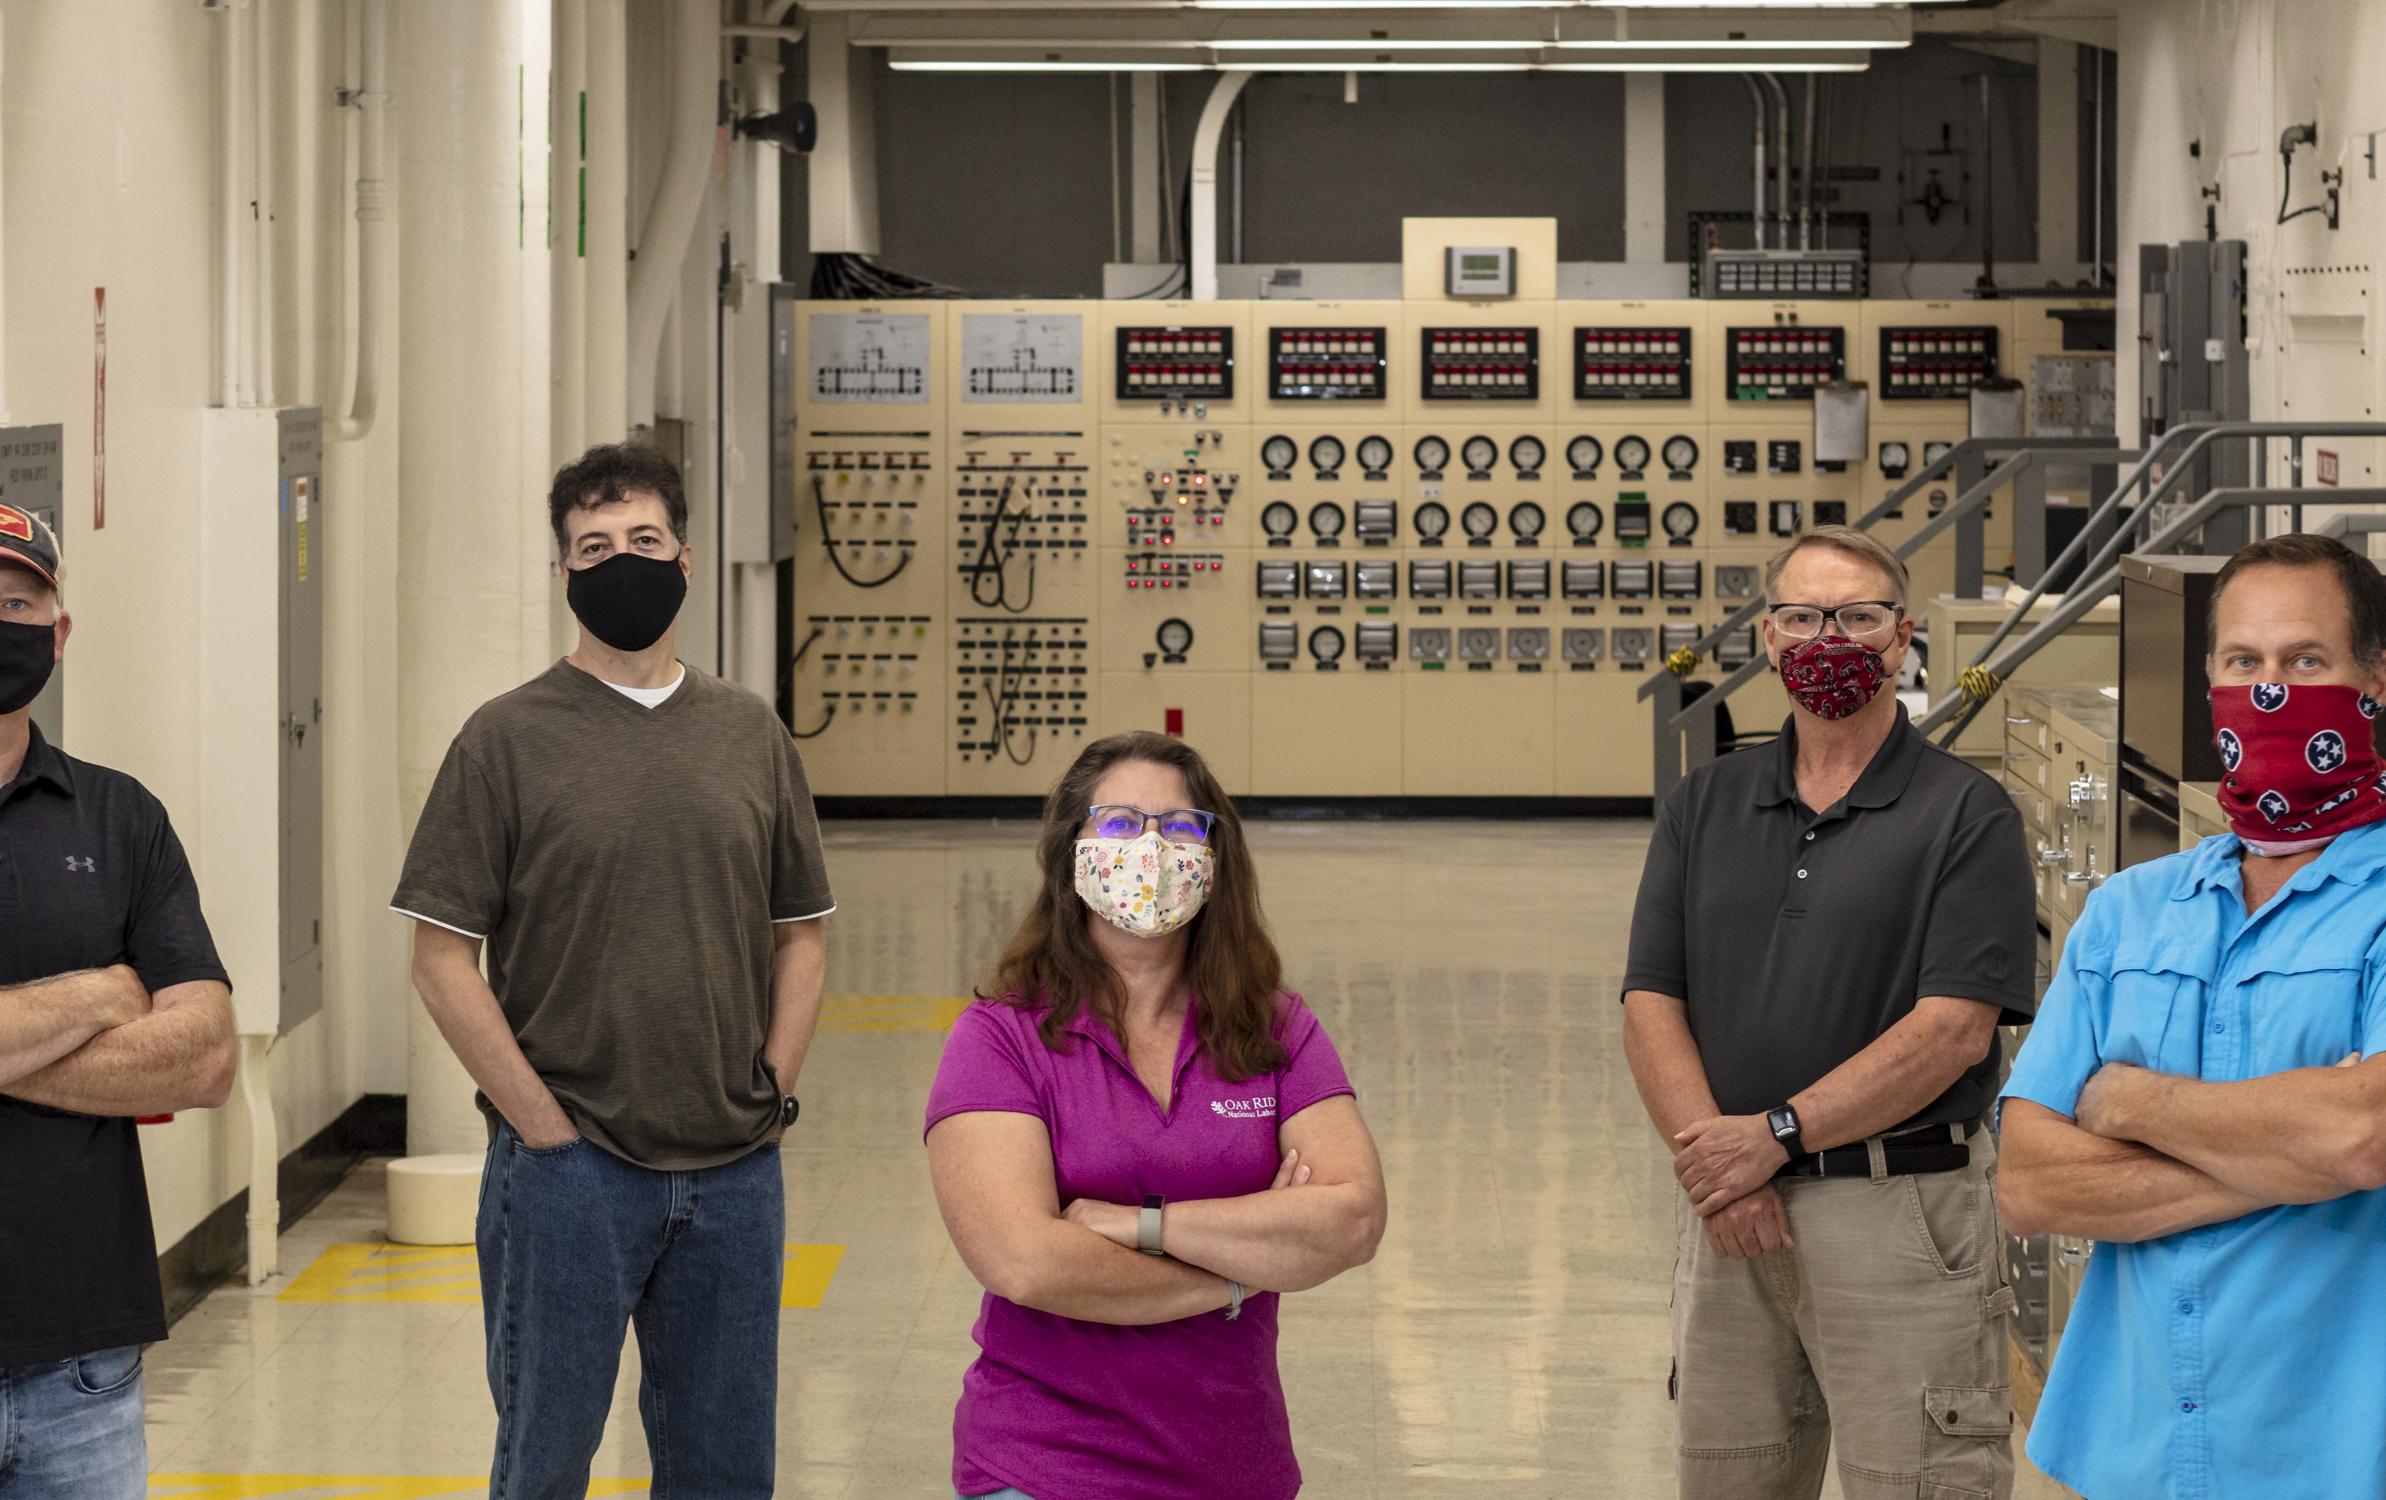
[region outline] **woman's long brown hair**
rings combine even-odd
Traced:
[[[1216,866],[1211,896],[1189,926],[1188,979],[1199,1000],[1198,1042],[1224,1078],[1237,1082],[1281,1067],[1286,1055],[1276,1036],[1282,963],[1261,913],[1255,870],[1238,812],[1199,754],[1179,739],[1143,730],[1099,740],[1085,749],[1047,797],[1037,854],[1042,880],[1038,896],[977,996],[1025,1008],[1048,1007],[1038,1029],[1047,1047],[1065,1050],[1067,1028],[1087,1006],[1119,1030],[1125,1001],[1124,988],[1087,931],[1088,910],[1075,891],[1075,849],[1098,783],[1117,764],[1145,761],[1181,772],[1198,808],[1217,815],[1210,839]]]

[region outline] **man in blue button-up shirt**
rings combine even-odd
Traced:
[[[2014,1234],[2060,1233],[2098,1240],[2052,1369],[2027,1450],[2044,1470],[2095,1500],[2225,1500],[2269,1496],[2375,1500],[2386,1493],[2386,1207],[2386,979],[2386,822],[2369,819],[2316,847],[2264,857],[2232,833],[2118,874],[2089,901],[2003,1094],[2000,1211]],[[2369,560],[2317,537],[2258,542],[2219,575],[2209,667],[2215,688],[2335,684],[2386,698],[2386,586]],[[2260,842],[2260,824],[2234,824]]]

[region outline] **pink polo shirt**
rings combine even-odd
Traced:
[[[954,1485],[965,1496],[1017,1487],[1039,1500],[1288,1500],[1301,1486],[1276,1359],[1278,1296],[1257,1292],[1233,1323],[1222,1312],[1147,1327],[1115,1327],[1044,1314],[987,1294],[973,1336],[983,1352],[966,1373],[955,1420]],[[928,1105],[927,1126],[958,1113],[994,1111],[1034,1115],[1049,1129],[1060,1204],[1083,1198],[1134,1205],[1151,1192],[1175,1202],[1245,1196],[1269,1189],[1280,1160],[1278,1124],[1328,1097],[1353,1092],[1331,1041],[1299,996],[1284,995],[1276,1031],[1289,1056],[1278,1072],[1229,1084],[1198,1048],[1192,1007],[1179,1045],[1170,1108],[1164,1116],[1107,1022],[1081,1013],[1068,1051],[1049,1050],[1036,1030],[1043,1012],[980,1000],[962,1014],[948,1041]]]

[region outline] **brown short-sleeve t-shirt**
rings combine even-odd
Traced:
[[[786,728],[757,696],[693,669],[663,704],[650,709],[565,661],[475,712],[451,746],[419,820],[392,906],[402,913],[485,940],[490,982],[526,1058],[585,1136],[619,1156],[650,1168],[681,1171],[731,1161],[761,1141],[775,1124],[780,1090],[760,1056],[770,1019],[774,923],[824,916],[833,909],[813,806],[798,751]]]

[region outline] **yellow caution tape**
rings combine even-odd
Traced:
[[[1686,678],[1698,669],[1701,658],[1697,652],[1686,646],[1678,648],[1668,655],[1664,664],[1666,669],[1678,677]]]
[[[2003,679],[1983,666],[1974,665],[1964,669],[1959,676],[1958,686],[1967,702],[1976,703],[1984,702],[1995,695],[2003,686]]]

